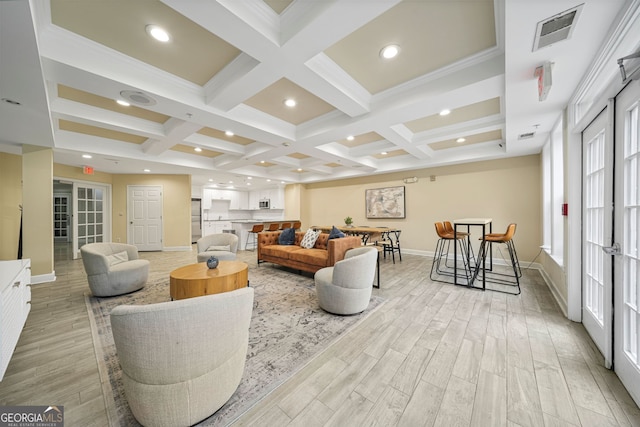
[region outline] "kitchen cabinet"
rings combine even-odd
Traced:
[[[249,193],[244,191],[233,191],[231,196],[231,200],[230,204],[229,209],[234,210],[244,210],[249,209]]]
[[[23,260],[1,261],[0,268],[0,380],[2,380],[31,308],[31,284],[30,259]]]
[[[206,220],[204,224],[203,236],[222,233],[226,230],[231,230],[232,226],[230,221],[214,221]]]

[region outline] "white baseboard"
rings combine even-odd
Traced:
[[[175,246],[173,247],[163,247],[162,251],[164,252],[165,251],[169,252],[170,251],[184,251],[188,252],[192,251],[192,246]]]
[[[55,270],[50,273],[41,275],[36,275],[31,277],[31,284],[33,285],[42,284],[40,283],[54,282],[56,279]]]

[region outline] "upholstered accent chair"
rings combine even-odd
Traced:
[[[138,259],[138,251],[136,246],[120,243],[92,243],[83,245],[80,249],[82,259],[90,290],[94,296],[101,297],[120,295],[132,292],[141,289],[145,285],[148,278],[149,266],[149,260]]]
[[[248,287],[234,291],[175,301],[144,305],[122,305],[113,309],[110,316],[114,340],[122,372],[122,378],[125,395],[134,416],[142,425],[165,426],[170,427],[194,425],[213,414],[228,401],[238,387],[243,374],[248,346],[249,328],[253,306],[254,290]]]
[[[238,236],[232,233],[220,233],[204,236],[197,240],[197,262],[204,262],[212,256],[214,256],[220,260],[235,260],[238,246]]]
[[[378,253],[377,249],[372,247],[359,247],[347,251],[343,260],[336,262],[334,266],[321,269],[316,272],[314,277],[316,289],[320,307],[328,312],[341,315],[357,314],[365,310],[369,305],[376,268]]]

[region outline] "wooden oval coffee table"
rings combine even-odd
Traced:
[[[231,291],[248,286],[248,265],[240,261],[226,261],[222,260],[216,269],[209,269],[205,262],[195,264],[191,264],[174,270],[170,273],[170,296],[172,300],[177,300]]]

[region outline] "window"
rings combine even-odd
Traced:
[[[559,265],[563,265],[564,223],[564,219],[562,215],[562,206],[564,202],[564,169],[563,146],[563,121],[561,117],[552,130],[551,134],[542,151],[542,174],[543,210],[542,214],[543,220],[543,247]]]

